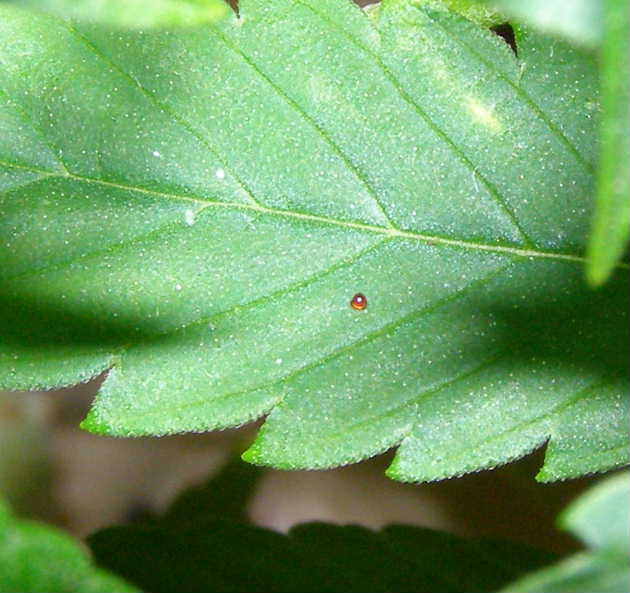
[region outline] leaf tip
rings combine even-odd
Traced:
[[[544,467],[540,469],[540,470],[535,476],[535,478],[536,482],[543,483],[547,483],[551,482],[556,481],[557,478],[554,478]]]
[[[256,464],[260,464],[261,460],[260,452],[254,443],[247,449],[241,454],[241,459],[247,463]]]
[[[401,475],[397,466],[396,459],[390,464],[387,468],[384,473],[388,478],[399,481],[404,481],[404,479]]]
[[[81,429],[94,434],[101,435],[105,435],[109,433],[109,430],[107,425],[97,419],[96,415],[91,410],[84,420],[79,425]]]

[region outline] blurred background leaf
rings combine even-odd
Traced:
[[[52,593],[131,593],[137,590],[114,576],[94,567],[78,544],[61,531],[43,524],[14,518],[6,506],[0,502],[0,590],[4,593],[40,593],[44,591]]]
[[[601,0],[494,0],[488,3],[507,15],[514,18],[523,23],[531,25],[542,31],[559,34],[579,44],[592,47],[598,44],[602,36],[602,27]]]
[[[605,33],[602,44],[600,62],[602,112],[600,138],[600,158],[596,207],[588,252],[587,277],[591,285],[601,285],[612,274],[614,267],[626,252],[630,228],[630,127],[628,111],[629,99],[629,9],[626,0],[603,0]]]
[[[630,473],[624,472],[613,476],[602,482],[582,496],[566,510],[560,519],[560,525],[573,533],[582,540],[589,550],[572,556],[561,562],[527,577],[505,588],[504,593],[552,593],[560,591],[564,593],[586,593],[595,591],[609,593],[625,593],[630,589],[628,548],[630,544],[628,510],[628,499],[630,488]]]
[[[143,29],[153,27],[195,26],[217,21],[228,13],[228,5],[221,0],[5,0],[11,3],[51,13],[63,18],[135,29]]]

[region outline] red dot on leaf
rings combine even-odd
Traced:
[[[361,293],[356,293],[353,297],[350,302],[351,307],[356,310],[364,310],[367,306],[367,300],[365,296]]]

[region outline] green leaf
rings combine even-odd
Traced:
[[[621,273],[594,295],[582,283],[584,240],[590,221],[596,141],[597,83],[593,59],[558,41],[520,30],[518,59],[499,37],[437,6],[384,5],[377,25],[346,0],[243,0],[240,15],[208,28],[177,33],[109,32],[99,27],[77,26],[0,7],[2,213],[0,232],[7,254],[2,268],[0,378],[9,388],[55,387],[87,379],[111,367],[84,427],[103,434],[129,436],[212,430],[270,415],[246,459],[283,468],[322,468],[353,462],[400,445],[389,475],[402,480],[432,480],[502,464],[550,441],[541,479],[565,478],[617,466],[628,460],[627,350],[627,277]],[[348,303],[358,291],[367,296],[368,308],[357,312]]]
[[[553,593],[559,591],[570,593],[586,593],[594,591],[601,591],[607,593],[626,593],[630,587],[629,569],[630,558],[628,552],[630,544],[628,510],[628,497],[630,493],[630,474],[624,472],[608,479],[589,491],[568,508],[561,520],[562,525],[577,536],[590,548],[588,552],[577,554],[549,568],[544,569],[525,578],[505,588],[504,592],[517,593]]]
[[[258,592],[343,592],[432,591],[439,592],[492,591],[513,578],[548,561],[548,555],[519,545],[489,541],[467,541],[451,535],[413,527],[390,526],[377,533],[358,526],[336,526],[324,524],[307,524],[294,527],[287,536],[258,527],[215,521],[186,530],[155,527],[118,527],[106,529],[90,536],[89,543],[97,560],[101,565],[119,573],[144,590],[174,593],[241,591]]]
[[[15,519],[4,505],[0,502],[0,588],[3,593],[40,593],[44,591],[55,593],[110,593],[114,591],[122,593],[137,591],[118,578],[92,566],[90,561],[85,553],[76,542],[59,530],[34,522]]]
[[[4,0],[10,3],[51,13],[67,19],[107,24],[112,26],[143,29],[152,27],[194,26],[216,21],[225,16],[228,11],[227,5],[221,0]]]
[[[630,89],[628,56],[630,51],[629,38],[629,11],[627,1],[605,0],[604,5],[604,22],[606,31],[601,54],[602,104],[601,149],[596,208],[588,252],[587,277],[594,286],[601,285],[613,272],[616,264],[626,252],[630,230],[630,139],[630,123],[628,113],[628,105],[630,101]]]
[[[498,9],[522,22],[534,26],[540,30],[559,34],[573,41],[588,47],[598,45],[602,37],[602,4],[609,2],[622,4],[617,0],[491,0],[489,3]]]

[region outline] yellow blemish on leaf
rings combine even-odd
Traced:
[[[473,97],[468,97],[466,101],[466,107],[473,118],[476,121],[485,127],[494,134],[500,133],[503,129],[503,125],[493,112],[494,108],[483,104],[480,101]]]

